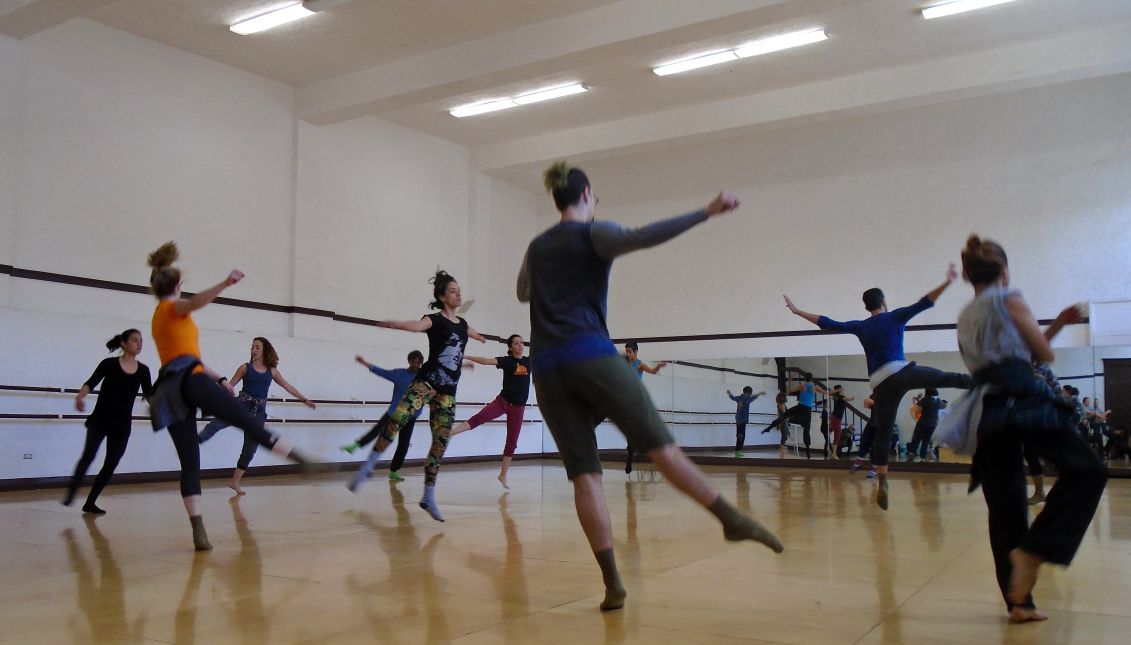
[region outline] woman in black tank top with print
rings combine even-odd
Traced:
[[[386,321],[382,325],[390,328],[427,334],[429,341],[429,356],[375,443],[374,452],[381,453],[392,443],[396,435],[416,414],[424,405],[429,405],[432,442],[425,466],[425,489],[419,505],[438,521],[444,521],[435,499],[435,486],[441,461],[449,442],[454,420],[455,397],[468,337],[483,342],[487,340],[456,314],[463,302],[459,283],[449,274],[439,269],[431,280],[434,300],[429,306],[440,311],[415,321]]]

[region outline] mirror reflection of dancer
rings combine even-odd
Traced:
[[[967,395],[970,401],[981,400],[981,413],[977,418],[967,410],[965,427],[977,437],[972,474],[975,486],[980,480],[989,513],[989,533],[997,577],[1012,623],[1047,620],[1034,605],[1032,594],[1040,566],[1047,562],[1066,566],[1071,563],[1096,510],[1106,484],[1107,468],[1072,427],[1073,406],[1034,371],[1033,362],[1048,363],[1056,358],[1049,343],[1064,326],[1082,318],[1075,306],[1065,308],[1043,333],[1019,291],[1009,289],[1010,276],[1006,254],[999,244],[971,235],[962,254],[964,278],[974,286],[975,297],[961,312],[957,324],[960,355],[973,376],[975,389]],[[1022,454],[1024,446],[1055,465],[1058,475],[1055,485],[1049,490],[1043,511],[1029,524]],[[956,408],[947,419],[948,426],[962,417]]]
[[[788,388],[787,393],[797,395],[798,403],[790,411],[790,422],[799,425],[802,429],[807,460],[811,458],[811,434],[812,416],[816,403],[816,393],[828,394],[827,389],[814,381],[811,373],[805,371],[802,383],[795,383]]]
[[[944,282],[912,305],[889,311],[883,292],[878,288],[869,289],[863,293],[863,302],[870,315],[868,319],[842,322],[801,310],[785,295],[786,305],[790,311],[823,329],[853,334],[859,339],[866,356],[874,402],[873,417],[878,428],[871,452],[872,462],[877,472],[877,504],[886,511],[888,507],[888,478],[889,449],[900,401],[909,390],[929,387],[969,388],[970,378],[967,374],[950,373],[918,365],[905,359],[903,345],[904,330],[910,319],[933,306],[941,294],[958,277],[953,263],[949,268]]]
[[[388,409],[378,422],[370,430],[355,441],[340,448],[350,454],[359,448],[375,440],[388,425],[394,412],[418,373],[424,361],[424,356],[419,350],[413,350],[407,356],[408,367],[388,370],[368,362],[361,355],[355,356],[355,361],[368,368],[370,372],[393,383],[393,388]],[[389,480],[395,482],[405,481],[399,472],[406,458],[415,424],[423,410],[422,406],[397,435],[397,447],[390,465]],[[347,488],[356,493],[375,467],[381,453],[374,449],[367,460],[359,469]]]
[[[606,322],[609,276],[614,258],[633,251],[658,245],[711,218],[739,207],[733,194],[722,192],[703,209],[636,229],[626,229],[612,222],[593,220],[596,201],[585,173],[560,161],[546,171],[545,182],[561,215],[561,221],[535,238],[528,247],[517,281],[518,300],[530,303],[533,380],[543,417],[556,443],[569,479],[573,482],[577,515],[601,570],[606,592],[600,608],[604,611],[623,608],[626,595],[615,562],[610,518],[602,487],[602,470],[595,431],[598,420],[608,417],[636,448],[646,451],[668,482],[712,512],[722,523],[726,540],[755,540],[780,553],[784,548],[773,534],[724,500],[675,442],[639,378],[611,344]]]
[[[787,447],[788,431],[787,426],[783,425],[791,418],[792,412],[787,406],[788,400],[788,395],[783,389],[775,395],[775,402],[778,416],[774,421],[761,431],[762,434],[766,434],[778,427],[780,433],[779,454],[779,458],[784,459],[788,456]]]
[[[931,450],[931,441],[939,420],[939,412],[941,408],[941,401],[937,388],[925,388],[923,396],[915,403],[919,409],[919,414],[908,449],[907,461],[912,461],[918,458],[920,462],[925,462]]]
[[[386,321],[385,326],[400,330],[427,334],[429,342],[429,357],[417,373],[413,382],[403,396],[385,429],[377,439],[374,450],[379,456],[391,444],[395,437],[418,413],[425,405],[429,405],[432,442],[425,466],[425,489],[419,505],[438,521],[444,521],[435,499],[435,487],[441,461],[449,443],[456,405],[455,398],[468,337],[486,343],[485,338],[456,313],[463,302],[460,286],[454,277],[439,269],[429,281],[433,284],[433,302],[428,306],[440,312],[426,315],[415,321]]]
[[[106,346],[109,351],[122,350],[120,356],[107,358],[101,361],[89,379],[83,384],[75,398],[75,409],[82,413],[85,409],[84,398],[102,382],[94,409],[86,421],[87,432],[83,451],[77,463],[62,503],[69,507],[104,438],[107,447],[103,465],[94,482],[82,508],[83,512],[98,515],[106,513],[95,504],[103,489],[109,482],[126,449],[131,432],[133,406],[139,387],[146,398],[154,391],[148,366],[136,360],[143,343],[141,333],[135,329],[129,329],[107,341]]]
[[[251,414],[265,424],[267,418],[266,401],[271,382],[275,382],[310,409],[316,409],[316,404],[303,395],[283,377],[277,366],[279,361],[278,354],[269,340],[263,337],[255,337],[250,348],[249,362],[238,367],[229,383],[232,389],[242,381],[243,385],[241,392],[237,398]],[[246,495],[240,484],[257,450],[259,444],[252,435],[244,434],[243,446],[228,486],[239,495]],[[199,442],[203,443],[231,424],[221,419],[214,419],[199,433]],[[221,378],[221,382],[229,379]]]
[[[645,373],[655,375],[670,363],[666,361],[657,362],[654,366],[650,366],[639,359],[639,347],[637,341],[628,341],[624,347],[624,358],[636,374],[642,380]],[[626,449],[625,474],[631,474],[633,467],[636,450],[631,441],[627,439]]]
[[[181,298],[181,273],[173,265],[179,254],[175,243],[168,241],[148,256],[151,290],[159,301],[152,316],[152,336],[162,363],[154,395],[149,401],[154,429],[167,428],[176,449],[181,468],[180,490],[193,532],[194,547],[198,550],[211,550],[200,512],[200,463],[199,440],[196,428],[196,409],[200,410],[239,428],[275,453],[300,463],[308,472],[317,466],[287,442],[265,429],[263,421],[251,414],[235,397],[233,387],[221,376],[202,362],[199,344],[199,331],[190,313],[211,303],[225,289],[244,278],[242,271],[232,270],[225,280],[189,298]]]
[[[833,444],[832,459],[839,460],[839,453],[842,437],[843,423],[847,410],[847,404],[855,399],[853,397],[849,397],[844,394],[843,386],[839,384],[834,386],[831,394],[832,402],[832,409],[829,418],[830,431],[833,438]]]
[[[494,358],[486,358],[474,356],[464,356],[467,361],[487,366],[494,366],[503,371],[502,390],[496,398],[467,421],[456,426],[451,433],[453,437],[464,432],[475,428],[506,414],[507,433],[503,454],[503,462],[498,478],[503,487],[508,489],[507,476],[522,428],[526,404],[529,397],[530,383],[529,359],[524,356],[525,345],[521,336],[513,333],[508,339],[508,355]]]
[[[736,428],[736,439],[735,456],[740,457],[744,456],[743,450],[745,445],[746,429],[749,419],[750,407],[751,403],[761,396],[766,395],[765,390],[754,395],[752,386],[744,386],[741,395],[734,395],[729,389],[726,392],[729,398],[736,403],[736,412],[735,416]]]

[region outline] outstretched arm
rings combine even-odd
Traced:
[[[469,326],[468,329],[468,337],[483,343],[487,342],[487,338],[474,329]]]
[[[526,303],[531,300],[531,292],[529,270],[528,266],[529,248],[524,255],[521,267],[517,278],[516,289],[517,299],[521,302]]]
[[[1045,335],[1040,329],[1039,325],[1027,304],[1018,293],[1006,298],[1004,302],[1006,308],[1023,341],[1028,345],[1034,359],[1041,362],[1050,363],[1055,359],[1055,355]]]
[[[426,316],[419,320],[399,321],[381,321],[378,326],[410,332],[416,332],[421,333],[426,332],[432,327],[432,320]]]
[[[1071,305],[1060,312],[1057,317],[1045,330],[1044,335],[1050,343],[1066,325],[1075,323],[1081,321],[1083,317],[1079,308],[1077,305]]]
[[[469,361],[482,365],[489,366],[497,366],[497,358],[489,358],[467,355],[465,355],[464,358]]]
[[[289,393],[305,405],[313,410],[317,405],[302,394],[283,377],[280,371],[276,368],[272,368],[272,372],[273,380],[282,387]]]
[[[951,263],[948,267],[945,281],[925,296],[929,300],[933,303],[936,302],[943,292],[957,279],[958,275],[956,269],[955,264]]]
[[[818,324],[818,320],[820,316],[815,314],[804,311],[795,306],[791,299],[787,295],[783,295],[786,305],[790,312],[816,325]]]
[[[237,283],[243,279],[244,275],[241,271],[233,269],[225,280],[204,291],[197,293],[191,297],[186,299],[180,299],[175,302],[175,309],[178,315],[184,316],[209,304],[224,290],[228,287]]]
[[[714,216],[723,214],[738,208],[740,203],[735,195],[723,190],[705,208],[683,215],[658,221],[642,227],[632,229],[626,228],[612,222],[595,222],[591,229],[593,248],[599,256],[606,260],[611,260],[632,251],[656,246],[671,239]]]
[[[657,374],[658,372],[669,364],[667,361],[661,361],[650,367],[645,363],[641,362],[639,365],[639,369],[644,372],[651,374]]]

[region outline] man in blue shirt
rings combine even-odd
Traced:
[[[666,361],[657,362],[654,366],[650,366],[638,358],[639,347],[637,341],[630,341],[625,344],[625,359],[636,374],[642,381],[644,373],[657,374],[662,369],[670,363]],[[626,451],[625,474],[631,474],[633,467],[636,450],[630,441],[626,441]]]
[[[740,457],[744,456],[742,451],[745,444],[746,427],[749,421],[750,404],[759,397],[766,394],[765,390],[754,395],[752,387],[745,385],[741,395],[736,396],[728,389],[726,392],[729,398],[737,403],[735,419],[736,423],[736,441],[735,456]]]
[[[361,355],[356,356],[355,360],[366,367],[374,374],[390,381],[393,385],[389,408],[377,423],[364,435],[341,449],[351,454],[359,448],[376,439],[389,423],[391,417],[415,378],[424,361],[424,356],[420,351],[414,350],[407,355],[408,368],[403,368],[388,370],[367,362]],[[389,480],[394,481],[404,481],[398,472],[404,462],[410,443],[415,422],[423,411],[422,407],[398,434],[397,447],[390,467]],[[381,452],[374,451],[360,469],[347,487],[355,493],[369,476],[377,462]]]
[[[870,315],[868,319],[842,322],[800,310],[787,296],[783,296],[790,311],[825,330],[850,333],[857,337],[865,351],[874,401],[873,417],[877,430],[871,453],[871,459],[877,473],[877,504],[885,511],[888,507],[888,452],[898,407],[904,395],[911,390],[925,388],[970,388],[970,378],[967,374],[943,372],[937,369],[919,366],[905,359],[903,344],[904,331],[910,319],[934,305],[940,295],[957,277],[955,266],[951,263],[945,281],[913,305],[889,311],[882,291],[878,288],[869,289],[863,293],[864,304]]]

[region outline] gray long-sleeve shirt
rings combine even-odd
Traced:
[[[518,277],[516,290],[519,301],[531,303],[532,359],[549,348],[585,338],[611,346],[606,323],[608,284],[612,261],[618,256],[664,243],[707,219],[705,210],[697,211],[631,229],[609,221],[593,222],[563,221],[539,235],[529,245]],[[589,355],[584,350],[578,356]]]

